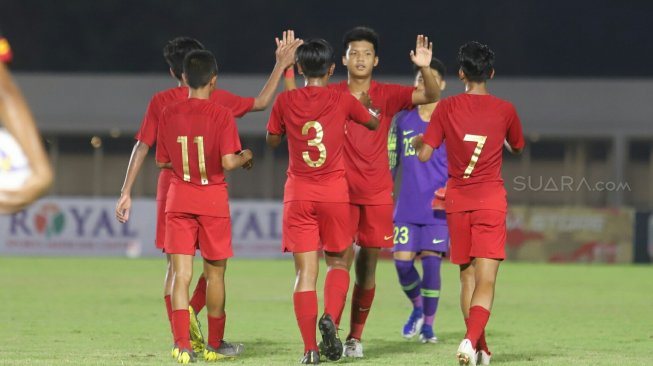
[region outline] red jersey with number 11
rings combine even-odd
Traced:
[[[345,176],[345,164],[343,155],[345,139],[345,124],[347,120],[363,123],[370,122],[371,116],[365,107],[349,93],[343,93],[324,87],[310,86],[281,93],[274,103],[267,127],[269,133],[277,135],[286,134],[288,139],[289,159],[288,177],[284,193],[284,202],[303,200],[319,202],[349,202],[348,186]]]
[[[506,194],[501,174],[503,146],[506,140],[514,148],[521,149],[525,145],[520,120],[514,107],[511,103],[491,95],[460,94],[442,100],[434,111],[424,136],[424,143],[436,149],[446,138],[446,147],[448,163],[448,180],[445,206],[447,212],[455,212],[488,209],[507,211]]]
[[[156,156],[157,161],[162,163],[171,162],[174,175],[167,195],[166,212],[180,212],[219,217],[229,217],[227,189],[222,164],[222,156],[235,153],[242,150],[234,118],[230,110],[209,100],[190,98],[181,102],[171,105],[164,109],[158,132],[158,146]]]

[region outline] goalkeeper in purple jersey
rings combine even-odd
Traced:
[[[393,256],[401,287],[413,305],[413,310],[403,328],[402,335],[406,338],[412,338],[418,334],[422,343],[438,343],[433,330],[433,323],[438,304],[441,284],[440,271],[442,257],[448,252],[449,236],[444,208],[444,188],[448,179],[446,153],[444,145],[434,151],[432,158],[426,163],[420,162],[411,143],[412,139],[425,131],[431,116],[438,103],[435,102],[396,114],[394,125],[389,134],[388,144],[390,167],[395,179],[401,165],[401,187],[395,201],[394,220],[394,241]],[[445,68],[442,62],[434,58],[429,66],[437,78],[441,89],[445,88],[444,76]],[[421,279],[414,263],[416,256],[421,258],[423,273]],[[415,84],[418,89],[424,87],[421,73],[417,71]]]

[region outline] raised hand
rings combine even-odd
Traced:
[[[277,36],[275,40],[277,47],[275,52],[276,62],[280,64],[284,69],[291,66],[295,63],[295,54],[296,50],[303,42],[303,40],[296,38],[293,30],[288,30],[283,32],[281,41]]]
[[[411,61],[418,67],[429,67],[432,59],[433,43],[428,41],[428,37],[422,35],[418,35],[417,37],[415,50],[411,50],[410,55]]]

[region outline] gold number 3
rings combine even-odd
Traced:
[[[482,150],[488,136],[475,135],[467,134],[464,137],[464,141],[471,142],[476,142],[477,144],[470,161],[464,173],[463,178],[466,179],[470,177],[473,170],[478,160]]]
[[[324,136],[324,132],[321,124],[317,121],[310,121],[305,123],[302,129],[302,135],[306,136],[311,128],[315,129],[316,133],[315,138],[308,140],[308,146],[317,147],[319,154],[319,158],[316,160],[312,160],[310,157],[309,151],[303,151],[302,156],[307,165],[313,168],[319,167],[323,165],[326,159],[327,155],[326,146],[321,142]]]
[[[198,156],[198,162],[200,174],[201,182],[202,186],[208,184],[206,169],[204,150],[203,136],[195,136],[194,139],[194,143],[197,144]],[[182,156],[183,180],[188,182],[191,180],[190,175],[189,163],[188,150],[188,136],[177,136],[177,142],[181,144]]]

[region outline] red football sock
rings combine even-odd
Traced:
[[[486,340],[485,335],[485,331],[483,331],[480,336],[478,341],[476,347],[477,350],[481,350],[485,351],[488,355],[491,355],[491,351],[490,353]]]
[[[332,269],[326,275],[324,291],[324,303],[325,313],[331,316],[332,319],[335,323],[336,327],[339,325],[341,317],[345,304],[350,281],[349,272],[343,269]]]
[[[470,316],[467,320],[467,330],[465,338],[470,340],[473,345],[477,345],[482,334],[488,321],[490,316],[490,312],[486,309],[480,306],[472,306],[469,312]]]
[[[172,320],[172,311],[171,296],[169,295],[165,295],[164,298],[167,314],[168,318],[171,323]]]
[[[304,352],[311,350],[318,350],[316,338],[316,328],[318,307],[316,291],[306,291],[304,292],[295,292],[293,296],[294,308],[297,321],[304,344]]]
[[[375,294],[375,287],[370,289],[365,289],[361,288],[356,284],[353,291],[352,300],[350,327],[350,332],[347,338],[348,339],[354,338],[360,340],[362,336],[362,334]]]
[[[165,295],[164,298],[167,314],[171,329],[173,332],[173,338],[174,336],[174,331],[172,325],[172,310],[171,299],[170,295]]]
[[[226,319],[226,312],[220,317],[216,317],[208,316],[208,344],[215,349],[219,348],[222,343],[224,336],[225,325]]]
[[[204,276],[201,276],[198,280],[194,291],[192,297],[189,302],[189,304],[194,310],[197,315],[203,308],[206,304],[206,280]]]
[[[485,335],[485,330],[483,330],[475,347],[476,350],[483,350],[489,355],[491,355],[491,351],[490,353],[486,340]],[[467,327],[468,325],[468,318],[465,319],[465,323]]]
[[[175,340],[175,344],[181,349],[185,348],[189,350],[192,350],[190,342],[189,330],[190,324],[190,315],[187,309],[183,309],[179,310],[174,310],[172,313],[172,319],[173,333]]]

